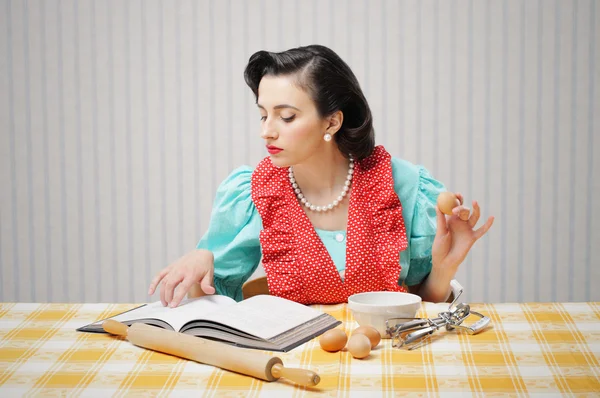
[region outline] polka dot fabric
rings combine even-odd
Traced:
[[[390,154],[381,146],[377,146],[371,156],[356,163],[349,203],[347,237],[345,280],[343,282],[325,247],[298,201],[288,178],[288,168],[276,168],[269,158],[264,158],[252,174],[252,198],[261,216],[264,228],[260,234],[264,268],[271,294],[305,304],[329,304],[347,302],[349,295],[367,291],[406,291],[398,282],[401,269],[399,261],[401,251],[406,249],[408,245],[400,200],[394,190]]]

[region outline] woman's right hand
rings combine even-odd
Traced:
[[[148,292],[149,295],[154,294],[158,285],[160,284],[160,297],[161,301],[164,306],[168,305],[173,308],[177,306],[192,287],[198,282],[201,289],[204,294],[215,294],[215,289],[213,286],[214,262],[213,254],[210,251],[198,249],[188,253],[177,260],[162,270],[155,276],[150,285]]]

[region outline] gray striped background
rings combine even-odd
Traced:
[[[0,301],[127,302],[150,300],[145,294],[152,274],[193,247],[207,227],[214,193],[219,182],[238,164],[254,164],[265,155],[259,132],[259,115],[241,75],[248,57],[258,49],[278,50],[314,43],[330,46],[352,66],[373,108],[378,140],[393,154],[424,165],[449,188],[481,202],[484,216],[496,215],[496,223],[486,238],[478,242],[457,274],[471,301],[600,301],[600,267],[593,249],[599,245],[599,180],[599,5],[594,0],[560,1],[439,0],[415,1],[180,1],[0,0]]]

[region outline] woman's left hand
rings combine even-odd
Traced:
[[[455,193],[461,204],[453,209],[453,216],[445,216],[436,205],[437,221],[437,229],[432,248],[432,266],[445,274],[450,274],[452,278],[462,262],[475,242],[480,238],[489,230],[493,223],[494,217],[490,216],[484,225],[477,229],[474,229],[480,217],[480,209],[477,202],[473,200],[473,212],[463,205],[463,196],[459,193]]]

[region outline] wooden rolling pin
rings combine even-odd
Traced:
[[[113,320],[108,320],[102,323],[103,329],[109,333],[126,337],[133,344],[142,347],[203,363],[268,381],[273,381],[283,377],[303,386],[315,386],[321,381],[318,374],[309,370],[298,368],[285,368],[280,358],[268,355],[259,351],[241,348],[218,342],[168,330],[140,323],[135,323],[130,327],[120,322]]]

